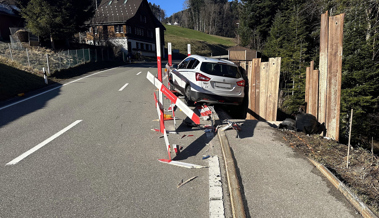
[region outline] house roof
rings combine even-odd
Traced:
[[[9,15],[16,16],[19,10],[20,9],[16,6],[16,2],[13,0],[0,0],[0,14],[5,14]]]
[[[143,0],[102,0],[97,9],[94,17],[93,22],[98,23],[124,23],[135,15],[141,4]]]
[[[100,25],[105,24],[125,24],[129,20],[135,16],[139,9],[143,6],[148,10],[142,13],[147,13],[151,15],[153,22],[149,24],[156,27],[160,27],[161,29],[166,30],[166,29],[159,20],[155,17],[150,8],[147,0],[102,0],[97,9],[93,18],[90,22],[96,25],[96,24]]]

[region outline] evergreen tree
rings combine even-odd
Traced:
[[[19,3],[20,5],[22,17],[26,19],[27,27],[32,33],[46,39],[50,38],[54,49],[54,39],[69,39],[73,34],[83,30],[85,21],[89,20],[94,14],[93,0],[79,0],[81,1],[73,0],[57,1],[51,0],[21,0]]]
[[[306,27],[307,27],[304,16],[300,13],[302,4],[295,1],[286,2],[284,9],[288,8],[283,13],[280,11],[277,12],[272,26],[270,30],[268,39],[263,50],[263,54],[267,57],[282,57],[281,66],[281,89],[292,87],[285,94],[287,98],[283,105],[283,110],[289,113],[296,111],[300,105],[304,103],[305,89],[304,85],[305,77],[305,67],[304,65],[308,55],[307,52],[308,43],[306,37],[308,33]]]
[[[376,54],[378,47],[378,26],[372,25],[378,22],[378,6],[369,1],[359,0],[351,0],[346,2],[345,7],[340,9],[346,12],[344,29],[343,74],[342,80],[341,113],[341,135],[345,135],[348,130],[348,122],[350,114],[350,110],[354,108],[354,118],[352,132],[353,139],[358,140],[362,140],[364,136],[368,137],[372,136],[376,136],[379,129],[377,123],[379,120],[378,112],[379,94],[379,80],[378,55]]]
[[[269,35],[269,31],[275,16],[276,12],[279,8],[282,1],[278,0],[241,0],[241,13],[240,32],[241,36],[242,45],[246,45],[250,42],[257,41],[264,42]],[[251,39],[247,36],[251,33],[254,33],[254,39]],[[254,45],[251,47],[259,47],[258,45]]]

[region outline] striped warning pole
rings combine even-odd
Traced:
[[[160,132],[163,133],[164,133],[165,126],[164,125],[164,114],[161,106],[157,99],[155,92],[154,93],[154,98],[156,103],[157,111],[159,119],[160,127]]]
[[[200,124],[200,118],[183,102],[174,94],[166,87],[155,77],[149,72],[147,74],[147,79],[154,85],[170,100],[179,108],[196,124]]]
[[[158,75],[158,79],[161,83],[162,81],[162,75],[161,58],[161,50],[160,33],[160,28],[156,28],[155,30],[156,34],[156,47],[157,61]],[[163,96],[161,92],[159,90],[158,98],[159,96],[159,102],[162,106],[162,108],[164,107],[163,98]],[[160,132],[164,133],[163,132],[163,129],[161,127]]]
[[[187,44],[188,56],[192,55],[191,54],[191,45],[189,44]]]
[[[155,92],[154,95],[154,99],[156,103],[157,111],[159,117],[160,127],[161,133],[163,133],[166,146],[166,147],[168,154],[169,159],[167,160],[171,161],[171,157],[170,146],[168,139],[166,130],[165,130],[163,114],[162,109],[158,101]]]
[[[158,76],[158,80],[162,82],[162,76],[161,59],[161,52],[160,35],[160,28],[156,28],[155,31],[156,29],[156,48],[157,60]]]
[[[172,49],[171,42],[169,42],[168,45],[168,62],[169,66],[172,66]]]

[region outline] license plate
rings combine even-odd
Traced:
[[[225,88],[230,89],[231,88],[231,84],[223,83],[215,83],[215,86],[219,88]]]

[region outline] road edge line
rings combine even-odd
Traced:
[[[338,190],[342,193],[345,197],[360,213],[364,218],[378,218],[368,207],[368,206],[359,199],[354,193],[350,191],[348,187],[342,182],[328,169],[323,165],[312,159],[308,157],[307,158],[335,187]]]
[[[228,183],[230,198],[232,210],[233,217],[244,218],[246,217],[246,214],[242,197],[241,192],[240,182],[238,178],[236,167],[235,159],[231,151],[231,149],[228,140],[224,131],[220,130],[217,133],[219,139],[224,160],[225,164],[226,171],[226,175]]]

